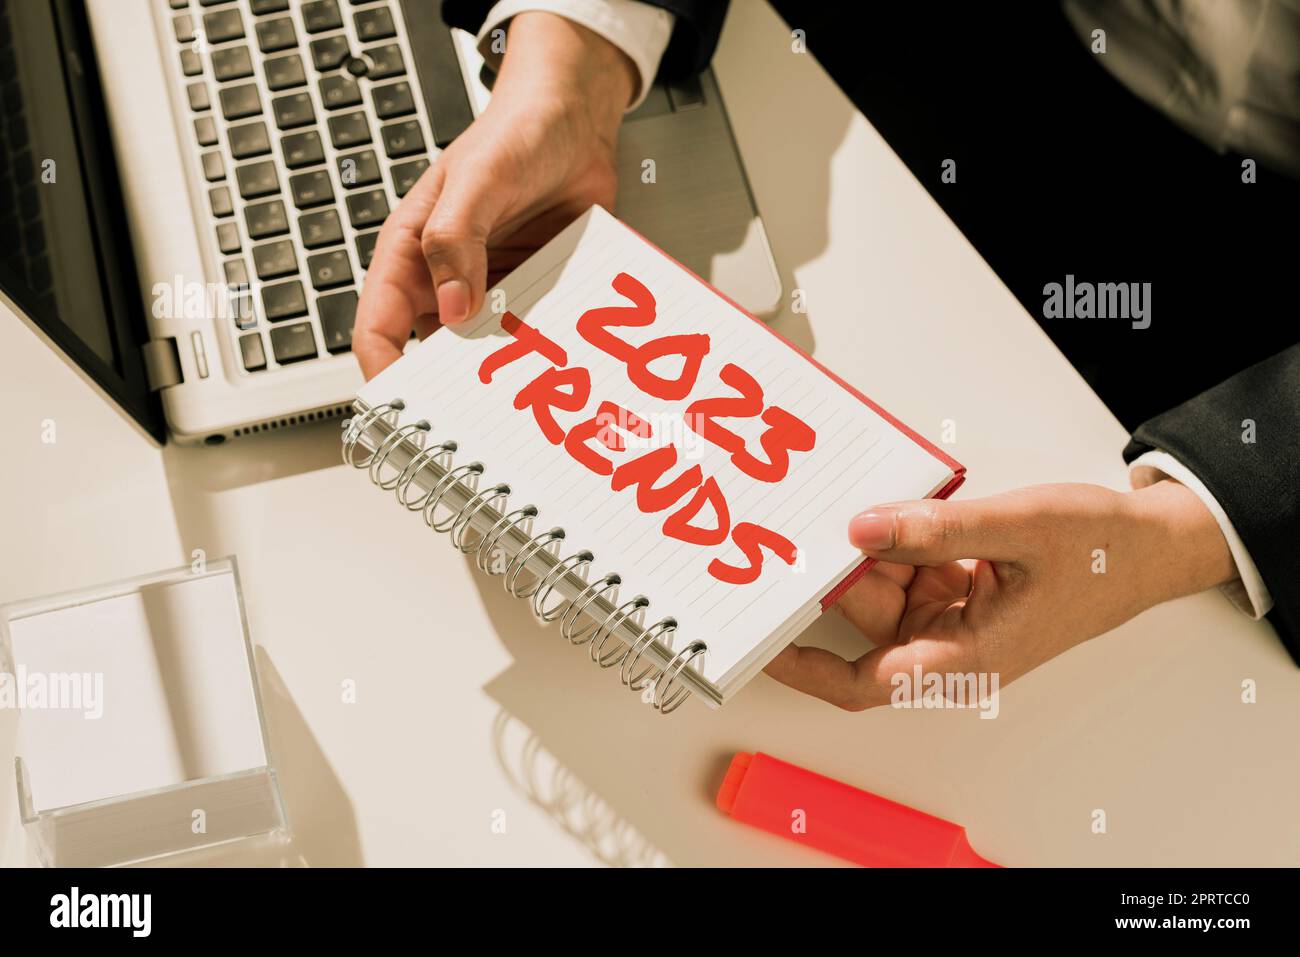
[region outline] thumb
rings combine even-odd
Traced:
[[[449,177],[423,230],[421,244],[435,290],[440,322],[446,324],[461,323],[481,309],[486,289],[488,239],[501,213],[501,190],[495,190],[478,178],[459,180]]]
[[[993,561],[1014,561],[1023,556],[1024,548],[1016,542],[1016,524],[1005,505],[1000,505],[996,499],[977,499],[958,502],[931,500],[897,503],[875,507],[859,514],[849,522],[849,537],[851,544],[873,557],[886,561],[914,565],[937,565],[961,559],[983,559]]]

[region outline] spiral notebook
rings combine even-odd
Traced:
[[[573,646],[666,714],[694,694],[713,707],[724,703],[870,566],[846,539],[849,518],[873,503],[949,495],[963,480],[964,468],[598,206],[591,208],[488,293],[482,312],[463,325],[440,329],[362,388],[344,438],[344,458],[465,553],[559,631],[559,646]]]

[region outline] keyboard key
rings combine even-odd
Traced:
[[[396,35],[395,27],[391,12],[386,6],[372,9],[359,11],[354,15],[354,21],[358,37],[364,42],[390,38]]]
[[[183,44],[192,44],[196,37],[194,21],[191,15],[185,14],[174,18],[173,24],[176,41]]]
[[[314,249],[342,242],[343,234],[339,216],[333,208],[303,215],[299,219],[299,231],[304,246],[308,249]]]
[[[227,284],[231,286],[248,286],[249,278],[244,258],[229,259],[222,264]]]
[[[319,84],[321,100],[326,109],[331,110],[360,105],[362,100],[359,87],[355,80],[348,76],[338,75],[332,75],[322,79]]]
[[[267,321],[275,322],[308,314],[307,302],[301,281],[296,280],[282,283],[262,287],[262,299]]]
[[[169,5],[171,9],[185,9],[188,5],[188,0],[169,0]]]
[[[251,294],[246,285],[240,285],[233,292],[228,301],[229,311],[232,320],[238,329],[243,330],[254,329],[257,325],[257,318],[255,313]]]
[[[353,289],[343,292],[320,297],[315,301],[326,348],[332,355],[350,350],[358,296]]]
[[[289,0],[250,0],[251,11],[254,15],[259,16],[274,13],[282,12],[288,9],[290,5]]]
[[[198,112],[208,110],[211,104],[207,85],[202,82],[196,82],[188,85],[186,89],[189,103],[191,110]]]
[[[354,279],[346,250],[335,250],[308,257],[307,264],[308,274],[314,289],[323,290],[351,283]]]
[[[211,182],[225,178],[225,167],[220,153],[213,151],[202,155],[202,163],[205,180]]]
[[[341,182],[347,188],[372,185],[381,181],[381,175],[378,160],[373,150],[366,150],[340,157],[337,162]]]
[[[256,24],[256,30],[259,48],[262,53],[267,54],[295,47],[299,44],[292,20],[288,17],[282,17],[273,20],[261,21]]]
[[[243,165],[236,168],[236,176],[240,194],[243,199],[249,200],[279,192],[279,184],[274,162],[264,160],[257,162]]]
[[[287,135],[281,138],[281,149],[286,164],[291,170],[324,162],[324,150],[319,134],[313,130]]]
[[[296,273],[298,266],[292,242],[288,240],[282,240],[255,246],[252,251],[255,270],[260,280],[268,280]]]
[[[336,116],[331,116],[328,120],[331,142],[336,149],[345,149],[350,147],[371,142],[369,124],[364,112],[358,111],[352,113]]]
[[[211,116],[204,116],[195,119],[194,126],[197,141],[199,145],[204,147],[216,145],[218,138],[215,122]]]
[[[450,31],[443,26],[424,31],[426,40],[421,51],[421,88],[434,143],[438,147],[446,147],[474,121],[473,113],[462,77],[460,63]]]
[[[225,185],[209,190],[210,205],[213,216],[219,218],[232,215],[233,211],[233,202],[229,188]]]
[[[383,189],[375,189],[364,192],[348,194],[346,198],[346,203],[351,224],[356,229],[379,225],[386,219],[389,209]]]
[[[346,36],[334,36],[311,41],[310,46],[313,62],[318,72],[326,72],[337,67],[350,56],[350,47]]]
[[[378,238],[378,230],[357,235],[355,242],[361,267],[365,270],[369,268]]]
[[[266,369],[266,360],[262,338],[258,332],[240,336],[239,342],[243,364],[246,371],[252,372]]]
[[[302,14],[305,26],[309,33],[318,33],[328,30],[341,28],[343,24],[342,16],[338,6],[336,0],[312,0],[302,5]]]
[[[426,152],[425,143],[417,121],[409,120],[392,124],[382,127],[381,132],[387,157],[393,159]]]
[[[260,239],[283,234],[290,231],[284,204],[279,199],[247,206],[244,211],[245,222],[248,234],[251,239]]]
[[[251,82],[239,86],[222,88],[219,93],[221,101],[223,115],[228,122],[260,114],[263,110],[257,86]]]
[[[367,74],[371,79],[381,79],[405,74],[404,62],[400,48],[397,44],[388,44],[371,48],[363,51],[370,61],[370,67]]]
[[[262,120],[237,126],[230,127],[227,132],[231,152],[235,159],[243,159],[271,152],[271,146],[266,125]]]
[[[278,363],[285,364],[317,357],[318,353],[313,332],[310,323],[300,323],[295,325],[272,328],[271,333],[272,350]]]
[[[205,14],[203,18],[203,27],[206,40],[210,43],[220,43],[245,37],[242,18],[238,9],[232,8]]]
[[[372,87],[371,93],[375,111],[379,118],[385,120],[413,113],[416,109],[410,85],[405,81],[381,86]]]
[[[391,171],[395,193],[399,198],[404,197],[415,184],[430,164],[428,160],[424,158],[393,165]]]
[[[324,169],[298,174],[290,177],[290,185],[295,205],[300,210],[332,202],[334,197],[332,186],[328,174]]]
[[[180,60],[184,75],[188,77],[199,75],[203,72],[203,67],[201,58],[194,50],[186,48],[180,51]]]
[[[240,250],[241,243],[237,226],[232,222],[217,225],[218,246],[223,254],[231,254]]]
[[[216,50],[211,54],[214,76],[220,83],[253,76],[254,72],[251,57],[247,46],[242,45],[233,47]]]
[[[315,116],[311,98],[307,93],[298,93],[276,97],[273,101],[273,108],[277,127],[281,130],[286,130],[310,124],[315,121]]]
[[[268,87],[273,91],[279,91],[306,84],[306,78],[301,56],[293,54],[265,60],[263,64]]]

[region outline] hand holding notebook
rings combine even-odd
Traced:
[[[483,310],[467,323],[440,329],[362,389],[344,454],[466,552],[477,552],[481,569],[500,574],[511,593],[531,600],[538,617],[559,622],[561,632],[663,711],[673,710],[691,690],[720,705],[829,605],[869,565],[847,539],[845,527],[863,503],[945,496],[960,484],[964,469],[601,209],[595,206],[489,292]],[[372,450],[358,460],[359,444]]]

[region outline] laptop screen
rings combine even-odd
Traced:
[[[85,12],[80,0],[0,0],[0,288],[19,309],[154,437],[163,441],[165,430],[159,398],[149,390],[139,346],[147,339],[144,307],[136,277]]]

